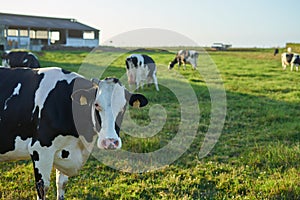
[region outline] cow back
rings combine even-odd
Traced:
[[[0,137],[0,154],[14,149],[14,141],[16,136],[20,136],[24,140],[31,137],[36,132],[37,122],[37,113],[33,112],[34,106],[34,97],[35,92],[38,88],[40,83],[43,78],[43,75],[38,75],[36,71],[25,69],[17,68],[19,69],[13,69],[1,68],[0,71]]]
[[[148,77],[152,77],[153,74],[156,70],[156,66],[154,61],[151,57],[146,55],[142,55],[144,59],[144,65],[147,65],[149,70]]]

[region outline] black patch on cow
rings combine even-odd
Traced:
[[[72,101],[71,96],[73,91],[71,85],[67,83],[64,79],[63,81],[58,81],[55,87],[48,95],[43,108],[41,111],[41,117],[38,131],[37,140],[40,142],[41,146],[46,146],[48,147],[52,145],[52,141],[59,135],[65,136],[70,135],[78,137],[77,131],[73,122],[72,109]]]
[[[299,55],[295,55],[295,58],[293,62],[295,64],[300,65],[300,56]]]
[[[31,156],[33,161],[39,161],[39,155],[37,151],[33,151],[33,154]]]
[[[286,54],[286,59],[288,63],[290,63],[292,59],[294,54]]]
[[[15,141],[18,136],[23,140],[33,137],[37,130],[37,120],[35,114],[37,113],[32,113],[34,107],[34,103],[35,93],[38,88],[40,83],[44,76],[43,74],[37,74],[37,72],[27,68],[17,68],[11,69],[5,68],[1,68],[0,71],[0,139],[0,154],[3,154],[9,151],[13,151],[15,148]],[[20,85],[19,94],[13,95],[15,88]]]
[[[129,71],[129,63],[128,65],[129,60],[127,58],[125,62],[126,63],[126,67]]]
[[[156,68],[156,65],[154,61],[150,56],[142,54],[142,56],[144,59],[144,65],[147,65],[150,71],[149,70],[148,77],[152,77],[153,74]]]
[[[64,69],[61,69],[64,74],[70,74],[71,72]]]
[[[138,61],[137,57],[131,57],[131,61],[136,68],[138,67]]]
[[[66,150],[62,150],[61,155],[63,159],[65,159],[69,157],[70,153],[70,152]]]

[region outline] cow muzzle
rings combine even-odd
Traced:
[[[106,138],[108,139],[103,139],[100,143],[102,149],[112,150],[119,149],[121,146],[120,141],[118,139],[110,138]]]

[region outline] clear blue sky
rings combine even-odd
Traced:
[[[47,1],[37,0],[15,1],[8,1],[1,0],[0,12],[22,14],[69,18],[74,18],[83,23],[97,28],[101,30],[101,42],[121,33],[142,28],[156,28],[172,30],[190,38],[202,46],[209,46],[214,42],[222,42],[232,44],[237,47],[243,46],[258,47],[269,47],[284,46],[286,42],[300,42],[300,22],[299,18],[300,8],[300,0],[84,0],[55,0]]]

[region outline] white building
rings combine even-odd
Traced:
[[[7,50],[17,48],[21,48],[33,50],[38,51],[44,46],[56,45],[78,47],[95,47],[99,45],[99,30],[76,21],[75,19],[58,18],[48,17],[34,16],[0,13],[0,41],[2,46]]]

